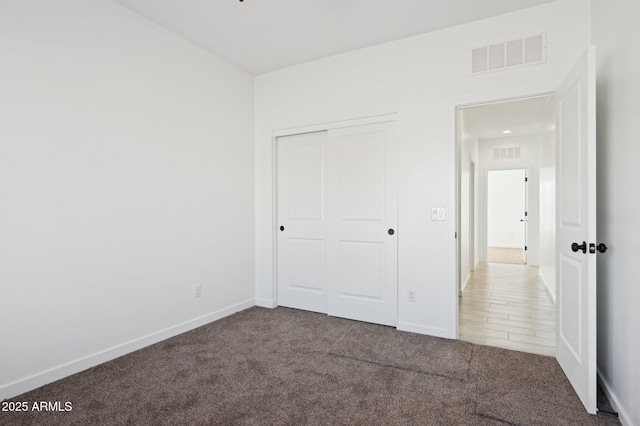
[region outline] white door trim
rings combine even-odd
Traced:
[[[398,113],[390,113],[375,116],[371,116],[345,120],[301,126],[276,130],[272,131],[272,136],[274,139],[278,137],[329,130],[348,127],[353,127],[362,125],[383,123],[385,122],[398,121]]]

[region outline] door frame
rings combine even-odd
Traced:
[[[469,266],[470,271],[475,271],[477,252],[475,246],[477,242],[476,236],[477,230],[476,224],[477,220],[476,210],[477,200],[477,194],[475,190],[476,184],[477,184],[475,176],[476,172],[476,163],[470,156],[469,161],[469,222],[468,228],[469,230]]]
[[[342,128],[399,121],[399,113],[389,113],[374,116],[370,116],[339,121],[290,127],[272,131],[272,174],[271,178],[272,194],[271,200],[272,204],[272,274],[272,293],[274,297],[271,309],[279,306],[278,301],[279,297],[278,290],[278,236],[277,232],[278,222],[278,199],[277,195],[278,191],[278,138],[280,137],[338,129]]]
[[[454,307],[450,320],[454,328],[452,337],[459,340],[459,300],[461,285],[461,239],[459,234],[461,229],[461,176],[462,164],[460,140],[458,136],[458,129],[461,124],[458,115],[459,110],[472,107],[511,102],[556,95],[557,85],[548,84],[539,86],[510,91],[476,95],[471,97],[457,99],[451,102],[451,115],[453,127],[453,148],[451,153],[454,166],[452,170],[450,179],[453,184],[452,193],[455,194],[450,203],[450,209],[454,212],[455,220],[451,221],[450,228],[452,239],[450,248],[455,260],[452,265],[454,278],[451,284],[452,297],[455,302]]]

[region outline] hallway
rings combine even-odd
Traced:
[[[470,281],[460,298],[459,311],[459,339],[470,342],[555,357],[555,305],[538,277],[538,268],[524,265],[515,265],[491,263],[481,263],[471,275]]]

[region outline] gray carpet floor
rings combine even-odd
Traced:
[[[255,307],[16,397],[11,401],[69,401],[74,405],[71,412],[44,412],[0,413],[0,425],[249,425],[273,424],[294,425],[373,424],[388,425],[619,425],[616,417],[603,413],[593,416],[587,414],[554,358],[397,331],[393,328],[363,323],[285,308],[267,309]]]

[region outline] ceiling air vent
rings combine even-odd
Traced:
[[[494,159],[516,159],[521,157],[521,151],[520,147],[509,147],[505,148],[494,148]]]
[[[471,52],[471,68],[472,74],[477,74],[513,68],[544,63],[546,62],[546,38],[545,33],[516,39],[493,44],[473,48]]]

